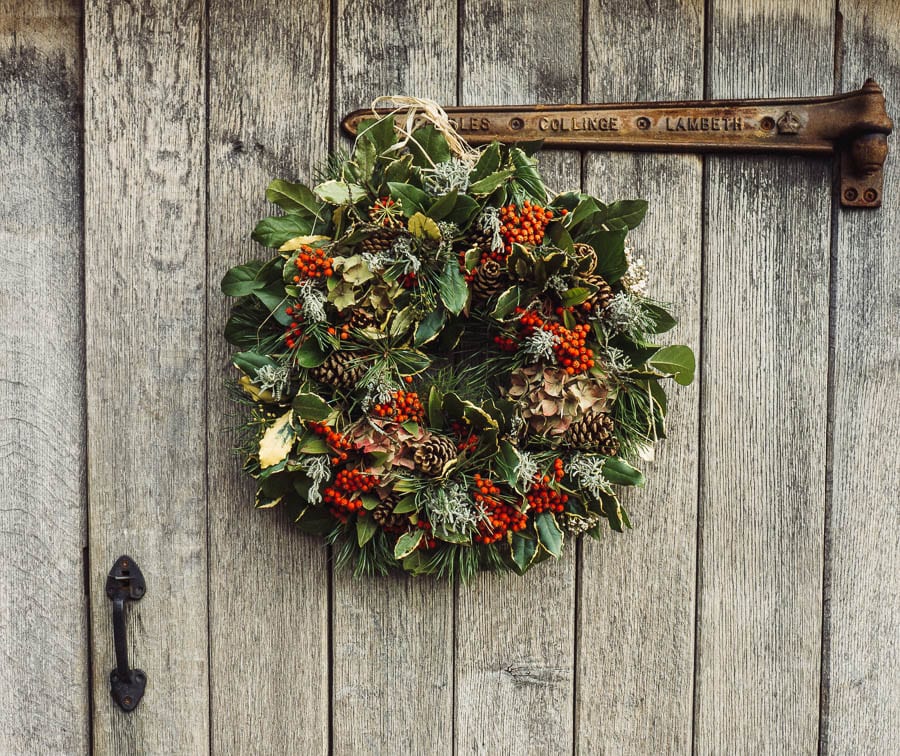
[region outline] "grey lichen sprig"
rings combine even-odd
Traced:
[[[424,171],[426,187],[436,195],[444,195],[454,190],[464,193],[468,188],[471,168],[467,163],[457,158],[453,158],[437,164],[432,168]]]
[[[273,397],[276,402],[280,402],[289,380],[290,373],[288,368],[284,365],[276,366],[266,364],[257,369],[253,382],[263,391],[268,390],[272,392]]]
[[[624,291],[616,294],[602,314],[602,324],[612,331],[626,334],[635,341],[642,341],[655,325],[653,318],[641,304],[641,298],[633,294]]]
[[[450,481],[440,485],[432,485],[420,490],[416,502],[427,514],[433,529],[438,535],[449,536],[456,535],[466,537],[476,533],[480,523],[490,520],[483,505],[473,500],[464,483],[457,481]]]
[[[333,473],[328,457],[325,455],[306,455],[301,458],[300,463],[301,468],[311,480],[308,496],[309,503],[313,505],[319,505],[322,501],[322,496],[321,492],[323,484],[331,480]]]
[[[566,467],[567,474],[595,498],[599,498],[602,493],[612,493],[612,485],[603,473],[606,458],[588,454],[576,453],[571,459]]]

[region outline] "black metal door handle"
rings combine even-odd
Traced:
[[[113,630],[117,666],[110,673],[111,695],[120,708],[127,712],[134,710],[142,698],[146,685],[146,675],[141,669],[130,669],[128,661],[127,638],[125,616],[125,600],[137,601],[142,598],[146,590],[144,578],[139,567],[128,555],[118,557],[109,573],[106,584],[106,593],[113,603]]]

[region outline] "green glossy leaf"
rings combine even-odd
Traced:
[[[357,540],[359,547],[363,547],[374,536],[378,529],[378,525],[371,516],[359,516],[356,521]]]
[[[257,289],[265,286],[265,281],[258,280],[257,275],[263,265],[261,261],[252,261],[246,264],[233,267],[226,273],[221,282],[221,290],[226,296],[235,297],[247,296]]]
[[[327,356],[314,338],[307,338],[301,347],[293,353],[298,365],[305,368],[312,368],[320,366],[325,362]]]
[[[414,335],[414,346],[420,346],[429,342],[438,336],[444,324],[446,316],[446,310],[439,308],[431,311],[419,324]]]
[[[324,421],[329,415],[331,411],[329,405],[317,395],[312,393],[300,393],[295,396],[292,405],[293,409],[297,416],[304,420],[318,422]]]
[[[413,163],[420,167],[431,167],[435,164],[444,162],[450,159],[451,153],[446,139],[443,134],[430,124],[426,124],[413,132],[408,145],[413,158]]]
[[[502,320],[512,312],[519,303],[521,294],[519,286],[512,286],[500,294],[497,304],[491,314],[492,317],[498,320]]]
[[[512,537],[511,548],[512,557],[518,572],[523,573],[531,566],[538,551],[538,542],[535,538],[525,535],[520,532],[515,532]]]
[[[506,169],[497,171],[470,185],[468,189],[469,193],[482,195],[491,193],[504,184],[513,174],[513,169]]]
[[[446,264],[438,286],[440,297],[448,311],[455,315],[459,314],[466,305],[469,293],[467,284],[456,260],[450,260]]]
[[[357,132],[359,139],[369,141],[375,148],[378,155],[382,154],[397,142],[397,134],[393,115],[380,118],[365,119],[359,123]]]
[[[429,394],[427,408],[429,426],[439,430],[443,428],[442,401],[443,397],[437,386],[432,385]]]
[[[654,324],[650,332],[653,333],[662,333],[667,331],[674,327],[677,323],[676,319],[666,310],[661,306],[645,301],[641,301],[641,307],[652,319]]]
[[[446,219],[455,224],[461,229],[466,229],[472,221],[475,216],[480,212],[481,206],[473,199],[466,195],[459,195],[453,209]]]
[[[589,289],[582,287],[576,287],[566,291],[561,294],[561,300],[564,307],[581,305],[584,302],[591,296],[591,292]]]
[[[278,363],[274,360],[266,355],[261,355],[254,351],[242,351],[234,354],[232,358],[233,364],[244,373],[252,378],[256,376],[257,371],[264,366],[278,367]]]
[[[398,501],[393,510],[393,514],[408,514],[417,511],[416,498],[415,494],[407,494]]]
[[[661,348],[651,357],[647,361],[646,365],[666,374],[672,376],[676,382],[682,385],[688,385],[693,381],[695,370],[695,356],[689,347],[681,345],[675,345]]]
[[[470,174],[470,183],[477,182],[498,170],[501,160],[500,143],[495,141],[484,148],[474,168]]]
[[[510,148],[510,157],[515,169],[515,182],[524,188],[531,198],[543,203],[546,199],[547,192],[542,180],[536,169],[536,161],[530,157],[520,147]]]
[[[618,457],[607,457],[603,466],[603,474],[611,483],[616,484],[642,487],[645,483],[645,478],[642,472],[631,465],[626,461]]]
[[[451,191],[437,199],[431,206],[427,212],[428,217],[436,221],[443,220],[454,209],[458,195],[458,189],[452,189]]]
[[[627,230],[613,230],[607,231],[601,230],[593,233],[581,240],[595,248],[598,261],[596,271],[610,284],[618,282],[628,269],[628,265],[624,250]]]
[[[258,222],[252,234],[253,239],[264,246],[276,249],[289,240],[298,236],[311,235],[314,230],[314,224],[309,218],[294,214],[264,218]]]
[[[638,199],[636,200],[621,200],[608,205],[599,217],[599,221],[605,223],[611,228],[617,228],[623,226],[628,229],[634,229],[641,223],[649,206],[646,200]]]
[[[563,535],[551,512],[542,512],[534,518],[535,526],[541,545],[551,554],[555,557],[561,556],[563,541]]]
[[[279,179],[271,181],[266,191],[266,200],[277,205],[287,212],[314,217],[322,215],[325,209],[309,188],[300,183],[294,183]]]
[[[407,217],[411,217],[416,213],[424,213],[424,208],[428,201],[428,195],[420,189],[409,184],[405,183],[388,182],[389,191],[392,198],[399,202],[402,211]]]

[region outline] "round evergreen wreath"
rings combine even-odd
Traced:
[[[653,443],[663,436],[666,399],[660,380],[692,381],[695,360],[687,346],[655,346],[654,336],[674,326],[672,315],[647,295],[645,267],[627,245],[627,234],[644,218],[646,202],[634,199],[607,204],[577,191],[549,197],[528,145],[469,148],[440,116],[427,118],[411,110],[406,118],[375,118],[362,124],[352,154],[336,153],[321,167],[315,188],[276,179],[265,195],[285,213],[259,221],[252,238],[277,252],[273,258],[233,267],[221,282],[224,293],[237,298],[224,335],[236,346],[234,395],[247,409],[239,447],[246,471],[258,481],[257,507],[287,506],[301,529],[326,536],[338,563],[364,575],[395,570],[467,579],[480,569],[525,571],[547,557],[560,557],[565,541],[585,533],[600,538],[604,520],[617,532],[630,525],[616,488],[643,485],[644,477],[631,463],[651,456]]]

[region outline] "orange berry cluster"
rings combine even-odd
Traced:
[[[348,324],[343,324],[340,328],[340,332],[338,332],[338,329],[333,326],[329,326],[327,330],[330,335],[335,336],[339,333],[339,337],[341,340],[345,340],[349,339],[350,335],[351,326]]]
[[[554,216],[553,212],[538,205],[534,205],[526,200],[520,209],[513,204],[500,208],[500,232],[505,242],[505,250],[507,254],[512,251],[512,243],[518,243],[536,246],[543,242],[545,229]],[[563,215],[568,212],[563,210]]]
[[[550,486],[551,480],[560,481],[564,475],[563,459],[558,458],[554,461],[553,474],[536,475],[529,491],[525,496],[530,508],[537,514],[548,511],[555,513],[562,513],[568,500],[568,495],[562,494]]]
[[[323,490],[323,499],[333,515],[342,522],[346,522],[350,515],[363,509],[361,495],[373,491],[378,481],[377,475],[354,469],[343,469],[338,471],[332,483]]]
[[[587,337],[590,331],[590,326],[586,324],[578,324],[571,330],[564,327],[560,322],[545,322],[537,312],[517,307],[516,312],[520,317],[523,336],[529,336],[536,330],[541,328],[558,337],[558,343],[554,345],[553,349],[559,363],[569,375],[581,374],[594,366],[593,351],[586,347]]]
[[[295,261],[298,272],[293,278],[293,283],[299,283],[304,279],[310,279],[333,276],[333,258],[329,257],[322,249],[315,249],[303,244]]]
[[[493,337],[494,344],[495,343],[501,351],[514,352],[518,349],[518,342],[514,339],[508,336],[501,335],[497,335]]]
[[[509,504],[496,497],[500,492],[499,487],[487,477],[475,473],[474,478],[477,491],[473,495],[474,500],[483,506],[488,516],[488,520],[480,522],[478,526],[479,533],[474,537],[475,543],[490,544],[502,540],[509,531],[515,532],[523,530],[527,525],[527,516]]]
[[[411,420],[419,422],[424,419],[424,408],[417,393],[412,391],[398,390],[392,394],[391,402],[384,404],[377,404],[373,407],[373,411],[376,416],[398,423],[402,423]]]
[[[337,456],[331,458],[332,464],[337,464],[342,461],[346,461],[348,457],[347,452],[351,451],[356,447],[345,437],[336,432],[332,427],[324,423],[310,422],[309,427],[315,434],[323,438],[326,444],[333,450],[337,452]]]

